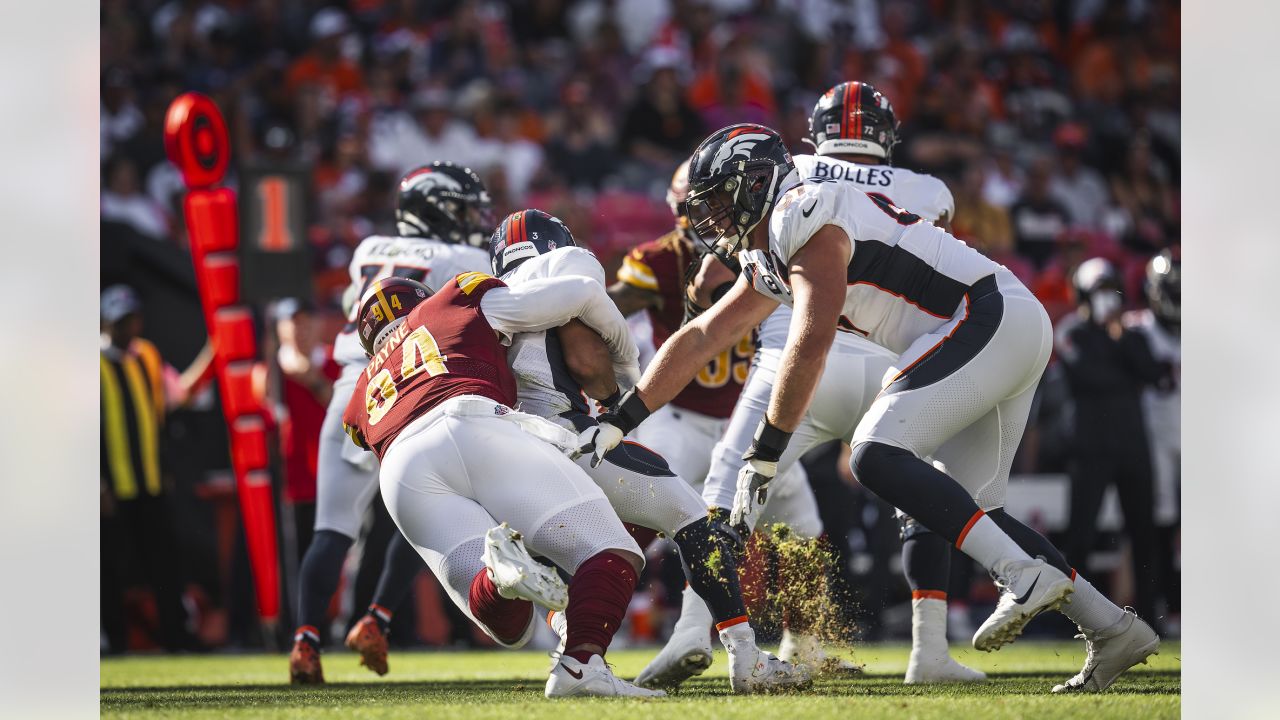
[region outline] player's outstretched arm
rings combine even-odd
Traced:
[[[481,309],[493,329],[502,333],[539,332],[563,325],[576,317],[597,333],[609,348],[614,365],[638,374],[638,351],[625,320],[608,297],[601,283],[583,276],[567,276],[527,281],[516,287],[499,287],[488,291],[480,301]]]
[[[616,406],[600,417],[600,424],[582,432],[578,449],[570,457],[591,454],[593,467],[598,465],[607,452],[618,445],[624,435],[632,430],[652,412],[673,399],[716,354],[729,347],[762,321],[777,307],[778,301],[760,294],[743,278],[711,309],[683,327],[662,345],[640,382],[632,391],[625,394]]]
[[[662,345],[637,386],[638,393],[650,411],[656,410],[674,398],[715,355],[739,341],[743,336],[767,317],[777,306],[777,301],[757,293],[744,278],[739,278],[731,290],[709,310],[681,328]]]
[[[774,426],[790,434],[799,425],[810,403],[824,369],[827,353],[833,342],[846,294],[846,279],[851,250],[848,236],[842,228],[834,225],[826,225],[816,232],[792,257],[789,270],[794,302],[794,313],[766,418]]]

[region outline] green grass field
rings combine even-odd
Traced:
[[[1180,716],[1180,646],[1168,641],[1150,663],[1129,673],[1103,695],[1052,696],[1049,688],[1077,672],[1083,661],[1083,643],[1039,643],[1024,641],[989,655],[956,646],[958,659],[991,675],[986,685],[913,688],[901,684],[909,649],[901,644],[864,646],[851,653],[856,661],[866,665],[867,676],[856,679],[820,680],[807,692],[773,696],[742,697],[730,695],[722,650],[711,670],[672,697],[658,700],[547,700],[541,695],[550,660],[544,652],[436,652],[392,653],[390,674],[382,679],[357,666],[356,656],[338,651],[324,655],[328,686],[296,688],[287,684],[287,659],[282,655],[151,656],[104,660],[101,665],[101,709],[103,717],[298,718],[517,718],[529,720],[590,716],[591,720],[630,718],[675,718],[682,720],[749,718],[933,719],[1064,718],[1175,718]],[[631,679],[653,655],[653,649],[610,652],[609,658],[620,675]]]

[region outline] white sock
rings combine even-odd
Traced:
[[[1077,573],[1074,582],[1074,592],[1063,606],[1061,612],[1083,629],[1094,631],[1099,631],[1111,627],[1124,618],[1125,612],[1102,594],[1081,575]]]
[[[708,637],[714,623],[714,619],[706,603],[689,585],[685,586],[682,596],[681,614],[677,621],[673,631],[692,631],[696,629],[700,629],[704,637]]]
[[[989,571],[995,569],[998,564],[1011,560],[1031,560],[1030,556],[985,514],[981,513],[961,535],[956,544],[960,550],[971,557]]]
[[[948,653],[947,634],[947,600],[930,597],[918,597],[912,599],[912,647],[926,653]]]

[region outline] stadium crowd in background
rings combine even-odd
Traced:
[[[103,221],[124,224],[143,237],[185,248],[180,178],[163,154],[162,127],[167,104],[183,90],[212,96],[229,120],[235,158],[310,167],[309,241],[315,280],[316,341],[325,343],[337,329],[351,251],[365,235],[393,231],[394,183],[405,170],[431,160],[450,160],[473,167],[490,187],[497,218],[524,206],[557,214],[613,270],[627,249],[668,231],[672,220],[662,197],[673,170],[708,132],[735,122],[760,122],[780,130],[794,153],[804,153],[809,113],[822,91],[846,79],[869,81],[891,98],[902,129],[894,163],[942,177],[955,196],[954,234],[1011,268],[1040,298],[1056,322],[1076,307],[1071,274],[1084,258],[1104,257],[1115,265],[1129,308],[1142,306],[1144,268],[1155,253],[1180,241],[1180,12],[1177,0],[995,0],[579,0],[350,0],[103,0],[101,12],[101,211]],[[1046,393],[1014,471],[1066,471],[1072,454],[1060,410],[1070,400],[1061,371],[1050,370]],[[316,380],[324,361],[297,335],[281,351],[281,368],[298,404],[324,403]],[[306,477],[290,473],[290,497],[306,504]],[[303,458],[306,445],[290,445]]]

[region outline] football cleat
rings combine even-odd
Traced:
[[[372,615],[366,614],[352,627],[345,640],[345,647],[361,655],[360,664],[370,669],[378,675],[386,675],[388,671],[388,648],[387,637],[382,631],[377,621]]]
[[[792,632],[789,628],[784,628],[777,656],[781,660],[794,664],[808,666],[812,671],[824,676],[840,676],[849,677],[863,674],[863,667],[845,659],[827,654],[816,636],[796,633]]]
[[[290,683],[295,684],[324,684],[324,679],[319,650],[313,643],[303,639],[296,639],[289,657]]]
[[[1140,663],[1146,663],[1149,656],[1158,653],[1160,639],[1153,629],[1127,607],[1125,617],[1110,628],[1094,632],[1081,628],[1082,634],[1076,637],[1085,639],[1087,653],[1085,665],[1079,673],[1062,684],[1055,686],[1052,691],[1056,693],[1083,692],[1099,692],[1106,689],[1125,671]]]
[[[929,652],[921,648],[913,647],[911,652],[904,682],[906,684],[928,684],[985,682],[987,678],[985,673],[968,667],[953,659],[945,648],[940,652]]]
[[[636,679],[636,684],[648,688],[674,688],[690,678],[704,673],[712,665],[713,653],[710,641],[710,627],[694,622],[678,622],[671,637],[661,651],[643,670]]]
[[[809,667],[783,661],[758,647],[755,642],[754,631],[745,622],[720,631],[720,637],[728,652],[731,687],[735,693],[765,693],[805,687],[812,683]]]
[[[1022,632],[1029,621],[1042,612],[1060,608],[1074,590],[1074,585],[1071,579],[1041,559],[1003,562],[993,573],[996,577],[996,585],[1002,591],[994,612],[979,628],[973,638],[973,648],[983,651],[993,651],[1015,640]]]
[[[610,697],[663,697],[667,694],[663,691],[642,688],[615,676],[604,660],[600,655],[592,655],[586,664],[566,655],[561,655],[549,675],[545,689],[546,698],[581,696]]]
[[[554,570],[535,561],[523,545],[520,534],[505,523],[486,532],[482,561],[488,570],[489,576],[501,596],[508,599],[524,599],[540,604],[553,610],[564,610],[568,603],[567,586]]]

